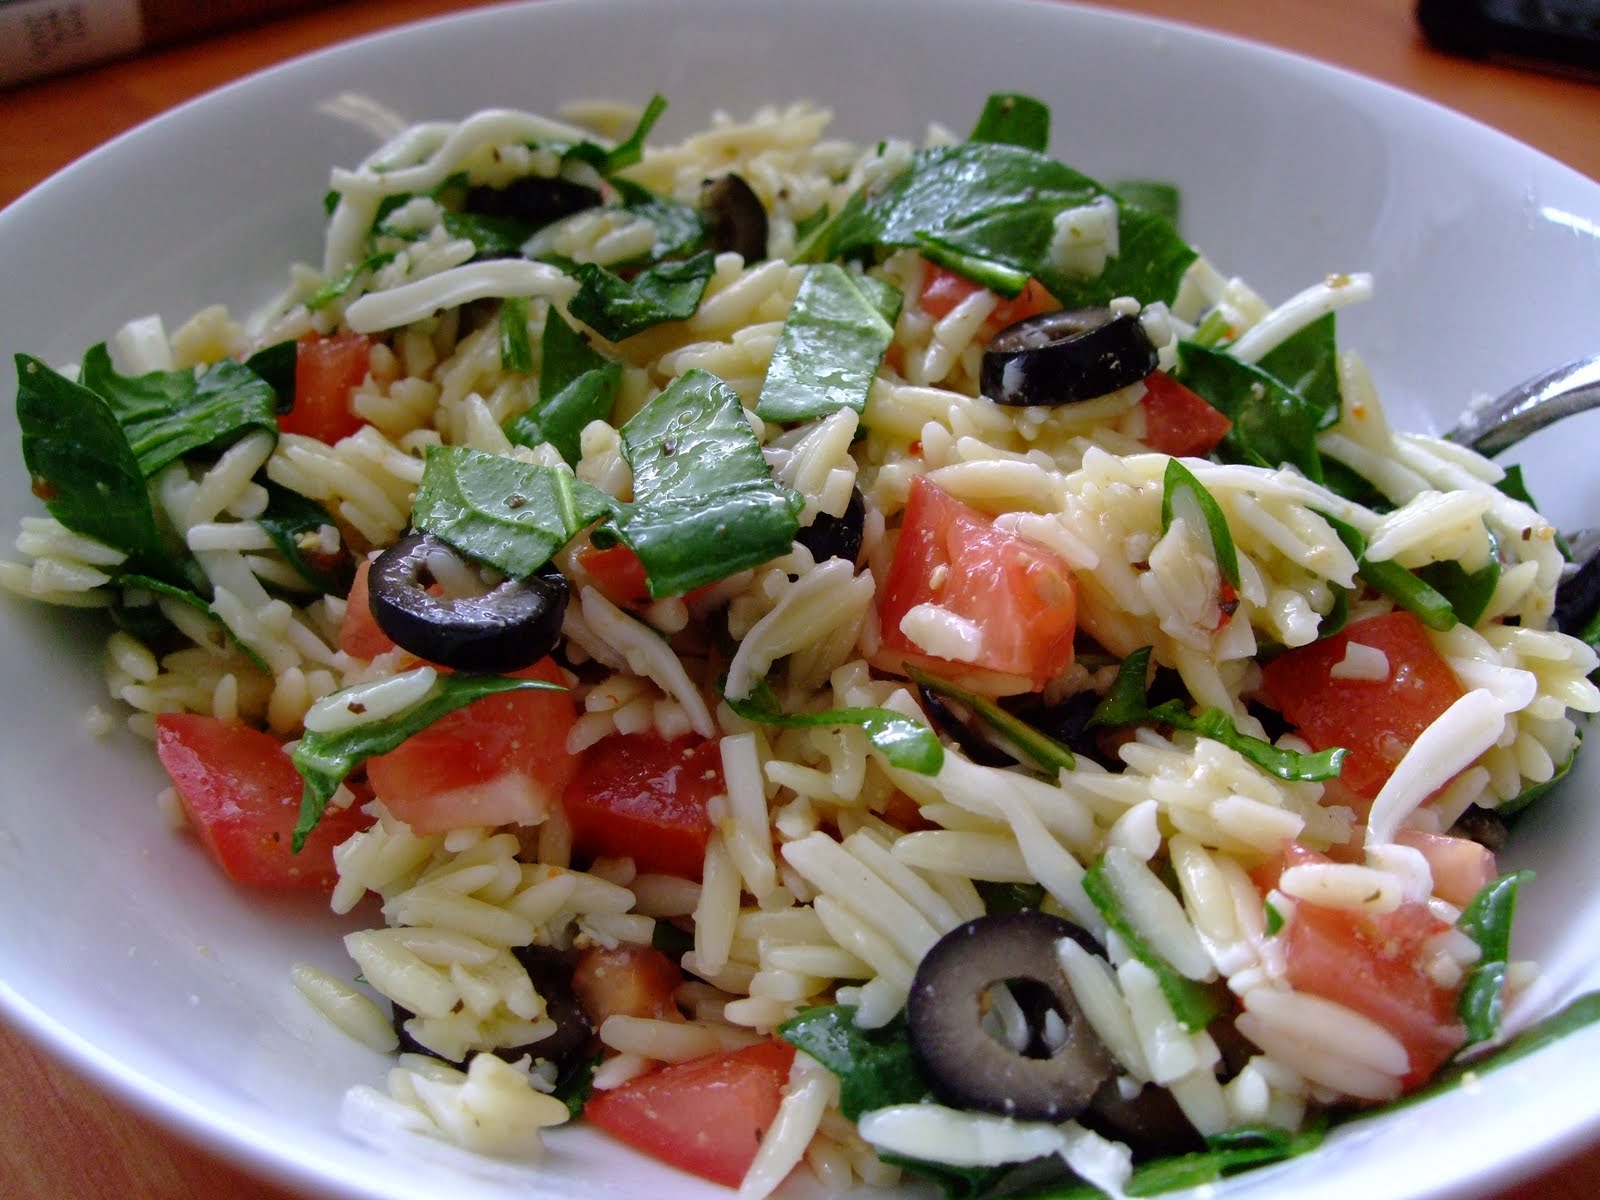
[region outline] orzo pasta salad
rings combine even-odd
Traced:
[[[333,170],[322,262],[294,267],[282,302],[249,319],[207,307],[169,333],[158,316],[133,321],[68,369],[17,356],[23,453],[46,514],[27,520],[0,583],[35,600],[108,610],[107,685],[172,779],[160,802],[240,888],[316,888],[361,922],[345,977],[293,966],[306,1000],[395,1062],[382,1089],[353,1081],[343,1117],[360,1137],[432,1136],[511,1158],[561,1152],[550,1127],[584,1120],[643,1153],[756,1198],[807,1172],[831,1192],[925,1176],[954,1195],[1144,1193],[1202,1182],[1312,1148],[1328,1127],[1492,1064],[1505,1006],[1535,969],[1511,955],[1511,913],[1527,874],[1496,869],[1509,821],[1564,774],[1599,698],[1592,630],[1554,617],[1565,549],[1516,474],[1452,442],[1392,428],[1359,357],[1336,340],[1336,311],[1371,294],[1371,276],[1336,273],[1274,300],[1218,270],[1180,235],[1176,190],[1148,179],[1099,183],[1049,156],[1049,110],[1024,95],[995,95],[969,133],[856,145],[827,136],[828,113],[805,102],[729,118],[674,145],[651,138],[663,105],[574,104],[561,121],[507,109],[405,129],[358,166]],[[1526,1036],[1536,1040],[1594,1015],[1583,1000]]]

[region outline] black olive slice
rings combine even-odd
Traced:
[[[436,581],[428,563],[434,554],[455,557],[466,570],[475,569],[445,543],[429,534],[413,532],[396,541],[373,562],[369,576],[369,604],[376,623],[397,645],[421,658],[453,669],[502,673],[526,667],[550,653],[557,643],[568,598],[566,578],[553,568],[524,579],[506,581],[480,595],[454,597],[429,591]]]
[[[1091,399],[1107,394],[1146,378],[1158,365],[1157,350],[1137,317],[1099,307],[1042,314],[1019,321],[996,334],[984,351],[980,372],[980,393],[998,404],[1021,406],[1050,406]]]
[[[1065,1121],[1085,1110],[1116,1067],[1084,1016],[1058,960],[1056,944],[1067,937],[1099,953],[1087,933],[1066,920],[1035,910],[981,916],[958,927],[941,938],[920,962],[906,1005],[911,1044],[938,1098],[955,1107],[1035,1120]],[[994,984],[1025,980],[1048,991],[1048,1006],[1061,1021],[1061,1039],[1048,1056],[1029,1056],[997,1041],[981,1025],[987,993]]]
[[[525,1056],[553,1063],[559,1078],[567,1075],[584,1061],[590,1046],[593,1030],[572,989],[573,962],[570,954],[548,946],[513,947],[512,953],[527,972],[536,990],[546,1004],[546,1016],[557,1025],[554,1032],[537,1041],[518,1046],[496,1048],[491,1052],[513,1064]],[[401,1052],[417,1053],[462,1066],[463,1061],[450,1059],[419,1042],[404,1026],[416,1014],[393,1001],[391,1022],[399,1039]]]
[[[601,204],[602,198],[597,189],[559,177],[530,177],[519,178],[503,188],[475,187],[468,191],[464,205],[467,212],[483,216],[514,219],[536,228]]]
[[[741,176],[731,173],[703,183],[700,210],[707,223],[708,244],[716,252],[737,252],[748,264],[767,258],[768,220],[766,212],[758,196]]]
[[[815,562],[820,563],[833,558],[841,558],[854,563],[859,555],[864,533],[865,505],[864,497],[859,488],[855,488],[843,513],[837,517],[822,513],[817,514],[811,524],[799,530],[795,540],[811,552]]]
[[[1111,1079],[1102,1085],[1092,1099],[1089,1112],[1079,1117],[1082,1124],[1131,1147],[1136,1155],[1153,1157],[1180,1154],[1204,1149],[1204,1142],[1169,1091],[1153,1084],[1147,1084],[1131,1098],[1124,1097],[1116,1079]]]

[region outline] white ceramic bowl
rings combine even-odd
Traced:
[[[1378,299],[1342,319],[1345,341],[1363,351],[1400,422],[1442,430],[1469,399],[1596,347],[1600,300],[1600,186],[1483,127],[1391,89],[1296,58],[1197,32],[1059,4],[977,0],[823,0],[731,4],[724,0],[549,0],[535,5],[481,10],[332,49],[225,88],[107,145],[0,213],[0,326],[7,349],[68,362],[131,316],[156,310],[172,324],[211,301],[245,312],[282,285],[286,261],[318,257],[321,196],[331,164],[351,164],[376,143],[360,113],[451,119],[488,104],[550,110],[567,98],[668,96],[664,136],[689,131],[719,107],[742,114],[761,102],[813,97],[832,105],[845,136],[919,135],[932,119],[965,130],[991,90],[1026,90],[1053,105],[1059,155],[1100,178],[1162,177],[1182,185],[1186,231],[1217,263],[1279,299],[1333,269],[1375,271]],[[275,901],[231,889],[189,841],[166,830],[151,799],[163,780],[149,749],[127,734],[92,740],[82,714],[101,698],[93,623],[9,600],[0,606],[0,757],[0,1001],[12,1018],[130,1100],[226,1154],[309,1191],[348,1197],[706,1196],[718,1192],[579,1129],[555,1135],[547,1164],[531,1173],[440,1152],[428,1161],[382,1154],[341,1134],[335,1115],[347,1084],[381,1081],[386,1062],[322,1026],[285,981],[288,965],[303,958],[347,974],[334,923],[311,903]],[[1600,1095],[1591,1078],[1600,1032],[1593,1029],[1461,1092],[1337,1132],[1317,1154],[1225,1185],[1221,1196],[1388,1200],[1479,1194],[1600,1134]],[[1600,981],[1600,904],[1589,865],[1600,838],[1600,755],[1591,752],[1568,785],[1529,816],[1505,862],[1540,872],[1524,896],[1516,953],[1543,961],[1546,975],[1514,1015],[1527,1022]],[[1545,510],[1569,528],[1600,515],[1600,474],[1574,470],[1591,427],[1575,420],[1522,455]],[[0,528],[32,510],[10,411],[0,421]]]

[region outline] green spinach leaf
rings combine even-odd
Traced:
[[[153,372],[138,376],[122,376],[115,371],[103,342],[88,350],[82,365],[81,384],[104,399],[121,426],[143,474],[148,479],[175,460],[197,449],[224,445],[257,428],[277,436],[277,396],[272,386],[247,366],[232,359],[223,359],[197,376],[191,371]]]
[[[858,275],[833,264],[816,264],[807,269],[775,346],[755,412],[764,420],[790,424],[825,417],[845,407],[862,412],[879,364],[893,337],[902,299],[896,288],[868,276]]]
[[[1222,1011],[1214,989],[1183,976],[1161,957],[1136,930],[1126,916],[1124,899],[1119,893],[1102,855],[1085,873],[1082,882],[1084,891],[1110,927],[1127,945],[1131,953],[1155,974],[1161,990],[1180,1025],[1190,1033],[1205,1029]]]
[[[306,553],[307,540],[317,535],[323,526],[336,524],[334,520],[321,505],[297,492],[268,480],[264,484],[268,497],[267,508],[257,520],[285,559],[297,573],[316,589],[326,594],[345,595],[348,591],[355,571],[349,553],[341,553],[332,559]]]
[[[529,303],[527,297],[506,297],[501,300],[498,319],[501,367],[506,372],[528,374],[533,368],[532,346],[528,335]]]
[[[544,467],[461,447],[430,447],[412,513],[413,527],[439,537],[466,556],[520,579],[533,574],[576,534],[612,510],[612,499],[563,468]]]
[[[619,342],[664,322],[684,320],[695,313],[714,268],[714,255],[704,250],[688,259],[660,263],[627,280],[593,263],[578,264],[573,272],[580,285],[568,306],[570,314],[610,342]]]
[[[1131,178],[1117,181],[1110,185],[1110,189],[1122,203],[1135,206],[1162,218],[1177,229],[1181,219],[1181,192],[1173,183],[1159,180]]]
[[[990,95],[968,140],[1011,144],[1042,153],[1048,149],[1051,117],[1049,107],[1033,97],[1016,93],[998,93]]]
[[[1192,715],[1181,700],[1168,700],[1152,707],[1147,702],[1145,684],[1152,648],[1143,647],[1129,655],[1124,661],[1113,684],[1091,718],[1089,728],[1144,724],[1166,725],[1220,742],[1267,772],[1286,781],[1319,781],[1337,777],[1348,750],[1337,747],[1310,755],[1286,749],[1239,731],[1226,712],[1210,707]]]
[[[1463,910],[1456,926],[1469,935],[1480,948],[1480,958],[1469,972],[1458,1001],[1458,1012],[1468,1031],[1468,1046],[1489,1040],[1498,1033],[1503,1012],[1505,975],[1510,961],[1510,942],[1517,896],[1521,887],[1532,880],[1534,872],[1523,870],[1502,876],[1485,886]]]
[[[1174,518],[1182,507],[1190,505],[1199,513],[1212,545],[1214,559],[1223,580],[1237,592],[1241,581],[1236,549],[1225,515],[1217,501],[1192,473],[1176,458],[1170,458],[1164,474],[1161,513],[1161,524],[1163,535],[1168,531]]]
[[[1448,599],[1419,575],[1391,560],[1372,562],[1365,557],[1366,541],[1362,534],[1352,526],[1327,513],[1320,513],[1357,561],[1357,572],[1360,578],[1375,590],[1393,600],[1398,606],[1411,612],[1430,628],[1439,631],[1449,630],[1457,623],[1457,616]]]
[[[790,714],[783,713],[770,686],[762,679],[748,697],[741,699],[723,697],[734,713],[743,719],[765,725],[792,728],[856,725],[863,729],[871,743],[893,766],[926,775],[936,775],[944,763],[944,750],[935,732],[925,724],[890,709],[871,707],[859,707]]]
[[[802,497],[774,481],[737,393],[718,378],[702,370],[691,370],[654,398],[622,427],[622,448],[633,474],[633,503],[616,505],[615,533],[642,559],[651,597],[677,595],[767,561],[789,550],[797,530]]]
[[[110,403],[86,387],[67,379],[33,356],[18,354],[15,359],[18,376],[17,412],[23,457],[35,492],[56,519],[73,531],[124,552],[128,557],[123,569],[148,575],[190,590],[204,586],[204,580],[189,554],[162,533],[141,466]]]
[[[1262,369],[1245,363],[1220,350],[1189,342],[1181,343],[1179,378],[1233,423],[1216,450],[1224,460],[1271,468],[1290,464],[1313,481],[1321,482],[1324,476],[1315,438],[1323,423],[1323,410]]]
[[[539,396],[536,406],[508,420],[503,428],[511,442],[532,447],[548,441],[573,466],[579,461],[582,429],[592,421],[608,418],[621,380],[622,366],[600,354],[552,308],[547,315],[541,342]]]

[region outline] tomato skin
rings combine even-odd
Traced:
[[[650,946],[622,945],[615,948],[593,947],[582,951],[573,973],[572,988],[592,1027],[598,1030],[606,1018],[615,1015],[678,1021],[685,1020],[674,1000],[674,993],[683,981],[682,971],[666,954]]]
[[[578,553],[579,562],[594,584],[606,598],[621,607],[639,607],[651,603],[644,564],[631,548],[620,542],[603,550],[590,544]]]
[[[372,614],[370,605],[369,576],[372,560],[364,558],[358,561],[339,631],[339,649],[355,657],[370,660],[398,647],[381,629]]]
[[[1030,681],[1036,691],[1072,663],[1076,616],[1076,593],[1068,563],[1053,552],[1016,535],[996,529],[990,518],[918,475],[913,481],[896,551],[879,602],[883,649],[891,657],[945,671],[971,668]],[[901,621],[913,607],[933,603],[978,626],[982,642],[971,660],[954,663],[927,654],[901,630]]]
[[[369,372],[371,344],[365,336],[357,333],[341,333],[329,336],[307,335],[297,343],[294,402],[290,412],[280,415],[279,424],[281,432],[306,435],[331,444],[358,431],[366,422],[350,409],[350,393],[365,380]]]
[[[575,849],[586,855],[631,857],[639,871],[699,879],[712,826],[708,802],[724,790],[719,743],[692,735],[668,741],[653,733],[611,735],[591,748],[563,797]]]
[[[1407,1091],[1423,1084],[1467,1039],[1456,1012],[1459,987],[1442,987],[1425,972],[1420,962],[1425,941],[1450,927],[1432,914],[1424,903],[1404,902],[1391,913],[1364,913],[1297,901],[1293,917],[1283,931],[1287,981],[1295,990],[1323,997],[1368,1017],[1394,1035],[1406,1049],[1410,1065],[1400,1084]],[[1290,843],[1278,868],[1255,874],[1260,887],[1275,885],[1279,868],[1329,861],[1326,857],[1296,843]]]
[[[1277,709],[1316,751],[1343,745],[1349,750],[1339,779],[1351,793],[1369,800],[1376,796],[1397,764],[1424,729],[1464,694],[1460,682],[1433,646],[1421,621],[1409,612],[1397,611],[1358,621],[1337,634],[1279,655],[1263,668],[1262,692],[1268,704]],[[1384,680],[1338,678],[1331,675],[1352,641],[1380,649],[1387,657],[1390,671]]]
[[[630,1146],[681,1169],[729,1187],[737,1187],[752,1163],[761,1139],[776,1116],[794,1055],[794,1048],[776,1039],[742,1049],[668,1066],[613,1089],[594,1092],[585,1109],[586,1118]]]
[[[919,299],[922,311],[935,320],[942,319],[973,294],[986,290],[982,285],[963,276],[953,270],[925,261]],[[1058,309],[1061,304],[1035,279],[1030,278],[1020,293],[1014,298],[997,298],[997,304],[983,324],[985,329],[997,331],[1026,318]]]
[[[156,717],[156,747],[159,760],[171,779],[186,816],[202,845],[232,881],[246,886],[331,891],[338,880],[332,857],[333,847],[372,822],[358,807],[328,809],[298,855],[291,850],[291,837],[298,817],[304,782],[280,743],[268,733],[199,713],[167,713]]]
[[[407,739],[394,750],[367,760],[367,775],[374,792],[394,816],[419,834],[443,833],[460,827],[540,823],[558,802],[580,761],[566,750],[567,735],[578,716],[570,691],[527,690],[489,695],[451,713]],[[513,675],[553,683],[565,683],[560,667],[549,657]]]
[[[1146,393],[1139,403],[1146,426],[1142,441],[1156,451],[1173,456],[1206,456],[1216,447],[1231,428],[1231,420],[1190,389],[1159,369],[1145,379]]]

